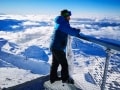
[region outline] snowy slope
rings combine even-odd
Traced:
[[[33,74],[28,70],[21,69],[16,67],[11,67],[13,68],[9,67],[4,68],[6,67],[1,67],[0,70],[0,88],[8,87],[23,83],[27,81],[29,81],[38,77],[40,77],[40,75],[38,74]]]
[[[0,88],[12,86],[34,79],[43,75],[49,74],[50,67],[51,61],[51,54],[49,50],[49,46],[51,35],[52,35],[54,22],[53,21],[54,18],[50,16],[44,15],[28,15],[24,16],[20,15],[0,15],[0,73]],[[105,48],[100,46],[93,43],[78,39],[73,37],[72,48],[74,56],[73,65],[74,66],[73,71],[73,77],[76,81],[77,84],[81,85],[85,90],[89,90],[89,88],[95,88],[95,87],[100,88],[103,73],[105,57]],[[94,37],[112,41],[117,43],[120,44],[120,20],[117,16],[116,18],[75,18],[71,19],[71,26],[78,28],[81,28],[81,32],[84,34],[90,35]],[[120,88],[120,52],[114,51],[112,51],[112,56],[110,62],[108,76],[106,89],[108,90],[113,89],[119,90]]]

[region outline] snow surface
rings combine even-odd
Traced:
[[[25,16],[19,15],[0,15],[0,88],[8,87],[16,85],[34,79],[43,75],[49,74],[51,62],[51,53],[49,50],[49,45],[51,36],[53,32],[53,27],[54,23],[53,21],[54,17],[52,16],[53,17],[46,15],[23,15]],[[74,55],[73,58],[74,58],[73,63],[73,71],[71,76],[74,78],[77,84],[86,90],[90,90],[90,88],[99,89],[99,88],[101,84],[104,67],[105,57],[106,53],[105,52],[105,47],[100,46],[96,44],[75,38],[73,38],[72,43],[72,50]],[[118,17],[112,18],[114,17],[106,17],[104,18],[72,18],[70,22],[73,27],[79,28],[81,29],[81,33],[92,36],[98,38],[108,40],[120,44],[120,18]],[[106,90],[119,90],[120,88],[120,52],[112,50],[112,54],[109,65],[108,77],[107,78]]]

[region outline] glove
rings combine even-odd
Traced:
[[[81,32],[81,29],[76,29],[80,32]]]

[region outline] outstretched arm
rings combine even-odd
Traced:
[[[80,29],[78,29],[70,27],[70,25],[65,23],[66,24],[63,24],[59,26],[59,30],[60,30],[72,36],[78,36],[80,32]]]

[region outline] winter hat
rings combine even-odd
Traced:
[[[65,9],[61,11],[61,16],[62,16],[66,17],[71,16],[71,11],[69,11],[66,9]]]

